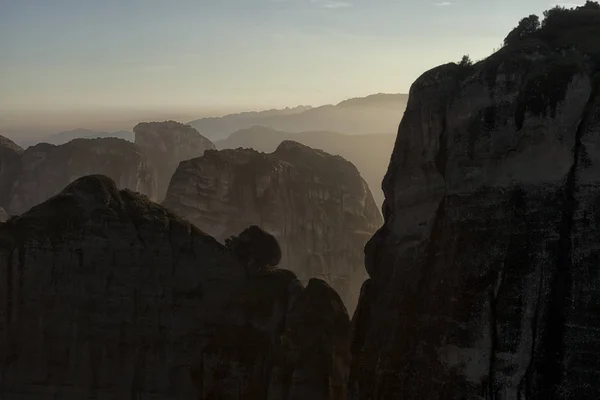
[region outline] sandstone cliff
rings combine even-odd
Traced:
[[[147,163],[145,155],[133,144],[122,139],[112,138],[100,138],[96,139],[77,139],[60,146],[43,143],[30,147],[20,156],[21,170],[14,182],[9,197],[8,209],[13,213],[22,213],[56,194],[67,185],[80,177],[91,174],[104,174],[115,180],[119,188],[127,188],[155,197],[156,185],[156,180]]]
[[[597,311],[600,306],[598,263],[600,256],[600,95],[598,77],[599,64],[577,44],[562,46],[572,31],[550,36],[551,21],[539,33],[507,47],[474,66],[443,65],[424,74],[411,87],[409,104],[401,123],[389,170],[384,180],[384,225],[366,245],[366,266],[371,279],[365,283],[353,322],[353,365],[351,374],[350,399],[429,399],[600,399],[600,322]],[[577,25],[560,25],[584,30],[592,40],[578,42],[597,47],[600,14],[594,17],[596,31]]]
[[[214,149],[215,145],[196,130],[190,126],[173,121],[163,122],[145,122],[137,124],[133,130],[135,134],[135,142],[148,156],[158,180],[157,197],[160,202],[164,199],[172,176],[181,161],[187,160],[202,156],[205,150]]]
[[[0,207],[8,207],[10,200],[10,192],[15,181],[21,170],[21,161],[20,157],[24,150],[21,148],[8,138],[0,136]]]
[[[88,176],[75,181],[56,196],[0,226],[0,360],[0,398],[5,399],[191,399],[344,399],[349,363],[349,318],[339,297],[325,282],[314,279],[304,288],[293,273],[273,267],[281,254],[275,238],[252,226],[225,246],[164,208],[129,190],[118,190],[114,182],[104,176]]]
[[[276,236],[282,246],[283,256],[282,265],[295,272],[303,282],[314,276],[326,280],[340,294],[351,313],[356,305],[360,286],[366,277],[363,265],[364,256],[362,250],[367,240],[381,224],[382,219],[367,185],[353,165],[342,158],[290,141],[285,141],[270,155],[250,149],[207,151],[203,157],[182,162],[173,177],[164,205],[222,241],[249,224],[256,224]]]

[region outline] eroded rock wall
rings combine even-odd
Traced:
[[[282,265],[296,273],[301,280],[306,282],[312,277],[324,278],[338,292],[352,314],[357,301],[360,286],[366,277],[363,262],[364,256],[361,248],[380,225],[382,221],[368,186],[353,165],[342,158],[290,141],[285,141],[271,154],[260,153],[250,149],[207,151],[203,157],[182,162],[173,177],[164,205],[222,241],[249,225],[255,224],[276,236],[282,248]]]

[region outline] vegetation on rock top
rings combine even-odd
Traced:
[[[514,45],[524,40],[537,39],[542,41],[555,50],[575,50],[588,56],[593,63],[596,70],[600,67],[600,23],[600,4],[595,1],[587,1],[585,5],[569,9],[561,6],[557,6],[544,12],[544,18],[541,24],[538,16],[532,15],[522,19],[517,26],[508,35],[504,41],[505,46]]]

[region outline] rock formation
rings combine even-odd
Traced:
[[[389,170],[384,180],[384,225],[365,246],[366,266],[371,279],[364,284],[353,324],[350,399],[506,399],[600,399],[600,301],[598,265],[600,254],[600,102],[598,53],[589,54],[584,46],[598,49],[600,11],[587,10],[580,16],[596,25],[554,23],[554,19],[545,22],[539,32],[508,46],[474,66],[450,64],[426,72],[412,85],[408,106],[400,127]],[[565,42],[583,33],[590,41]]]
[[[148,156],[153,166],[158,182],[157,195],[160,202],[164,199],[172,176],[181,161],[203,156],[205,150],[214,149],[215,145],[196,130],[190,126],[173,121],[164,122],[145,122],[137,124],[134,128],[135,142]]]
[[[224,240],[249,225],[256,224],[276,236],[282,248],[282,265],[291,270],[304,282],[314,276],[326,280],[340,295],[351,312],[356,305],[360,286],[366,277],[363,264],[364,256],[362,250],[367,240],[381,224],[381,217],[367,185],[353,165],[342,158],[290,141],[285,141],[270,155],[250,149],[207,151],[203,157],[182,162],[173,177],[164,205],[220,240]]]
[[[21,162],[20,157],[24,150],[21,148],[8,138],[0,136],[0,207],[8,207],[10,200],[10,195],[11,189],[21,170]]]
[[[368,184],[378,208],[382,206],[384,196],[381,187],[381,183],[387,170],[396,137],[395,133],[377,134],[346,134],[324,131],[318,131],[294,133],[275,130],[271,128],[260,126],[255,126],[235,132],[226,139],[215,142],[216,148],[221,149],[251,148],[263,152],[273,152],[283,140],[291,140],[313,148],[322,150],[328,153],[341,156],[356,166],[361,175]],[[404,109],[398,109],[397,116],[401,115]]]
[[[273,237],[254,226],[244,231],[225,246],[168,210],[129,190],[118,191],[114,182],[103,176],[85,176],[72,183],[56,196],[0,226],[0,358],[2,362],[0,393],[1,399],[127,399],[344,399],[349,363],[349,318],[339,297],[324,281],[313,279],[304,288],[292,272],[275,268],[280,250]],[[255,247],[262,250],[254,255],[250,250]]]
[[[44,142],[28,148],[20,157],[22,169],[12,186],[8,208],[10,212],[19,214],[44,201],[56,194],[67,185],[80,177],[91,174],[104,174],[116,181],[119,188],[128,188],[156,198],[156,179],[148,165],[145,156],[133,143],[118,138],[99,138],[97,139],[77,139],[63,145],[55,146]]]

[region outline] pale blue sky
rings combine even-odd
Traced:
[[[33,112],[73,112],[115,108],[128,109],[196,110],[276,107],[337,102],[345,98],[380,92],[407,92],[413,80],[426,70],[439,64],[457,60],[466,52],[476,59],[490,54],[519,19],[531,13],[540,13],[555,4],[542,0],[282,0],[0,0],[0,108],[4,119]]]

